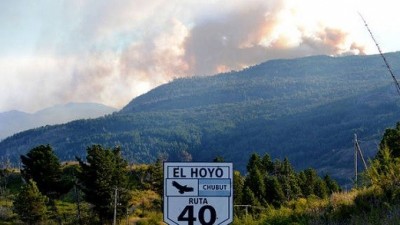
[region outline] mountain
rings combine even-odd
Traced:
[[[42,126],[49,125],[59,124],[68,122],[79,119],[83,119],[94,118],[102,116],[117,111],[117,109],[100,104],[96,103],[70,103],[63,105],[58,105],[41,110],[34,113],[27,113],[19,111],[14,110],[0,113],[0,140],[5,138],[13,134],[26,130]]]
[[[395,90],[390,77],[379,54],[371,56],[350,56],[340,57],[318,56],[287,60],[272,60],[243,70],[207,77],[198,77],[178,79],[154,89],[147,93],[134,99],[120,111],[100,118],[80,120],[60,125],[48,126],[19,133],[0,142],[0,154],[16,161],[19,155],[40,144],[50,144],[62,160],[72,160],[75,156],[84,157],[87,145],[100,144],[110,147],[121,146],[124,156],[131,162],[149,162],[161,157],[173,161],[209,161],[220,155],[226,160],[234,162],[235,168],[244,171],[248,158],[253,151],[262,154],[268,153],[274,158],[288,158],[298,170],[310,167],[316,168],[320,173],[329,173],[340,180],[342,184],[351,182],[353,165],[353,133],[358,135],[365,157],[371,157],[375,154],[384,130],[400,120],[400,97]],[[400,73],[400,52],[385,54],[396,75]]]

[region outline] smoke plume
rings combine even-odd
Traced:
[[[363,44],[352,38],[348,30],[326,24],[323,18],[315,17],[315,20],[302,20],[305,12],[299,11],[291,0],[262,1],[258,0],[241,1],[237,0],[225,0],[204,2],[195,0],[183,1],[139,0],[141,1],[121,1],[111,4],[107,1],[66,1],[52,6],[54,13],[43,19],[40,34],[35,42],[35,54],[24,64],[16,62],[15,67],[3,58],[0,58],[0,65],[6,65],[0,72],[14,78],[3,81],[0,85],[2,90],[6,90],[0,100],[0,109],[25,108],[32,111],[51,104],[74,101],[79,102],[86,101],[99,102],[116,107],[121,107],[134,97],[144,93],[159,85],[180,77],[207,75],[233,70],[238,70],[273,58],[290,58],[321,54],[329,55],[364,54]],[[39,17],[44,9],[39,7],[34,18]],[[15,93],[22,89],[25,93],[20,93],[15,97]],[[57,15],[59,21],[51,22]],[[25,22],[32,18],[27,17]]]

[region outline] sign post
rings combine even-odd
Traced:
[[[233,169],[232,163],[210,163],[164,162],[164,222],[171,225],[225,225],[231,223],[233,219]]]

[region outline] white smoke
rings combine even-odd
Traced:
[[[364,54],[365,43],[352,33],[350,24],[358,24],[363,29],[355,11],[351,18],[357,21],[344,21],[349,10],[336,11],[344,1],[337,2],[338,7],[332,8],[334,4],[328,1],[310,0],[301,1],[287,0],[276,0],[272,1],[256,0],[243,1],[237,0],[184,1],[140,0],[131,1],[123,0],[111,3],[107,1],[83,1],[74,0],[51,3],[50,13],[44,13],[46,6],[34,6],[17,10],[23,18],[19,18],[19,23],[24,24],[39,18],[34,42],[35,48],[25,59],[17,54],[11,57],[0,55],[0,70],[2,95],[0,99],[0,111],[16,108],[32,111],[54,104],[88,101],[99,102],[116,107],[122,107],[134,97],[175,78],[198,75],[210,75],[221,72],[240,69],[274,58],[290,58],[321,54],[332,55],[355,54]]]

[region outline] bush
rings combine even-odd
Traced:
[[[140,220],[135,223],[138,225],[154,225],[161,224],[163,219],[162,218],[162,214],[153,212],[152,213],[148,213],[146,218]]]
[[[252,215],[246,215],[242,217],[239,217],[235,216],[233,221],[231,225],[260,225],[264,224],[261,219],[257,218],[256,218]]]
[[[31,224],[39,222],[46,220],[47,206],[46,208],[47,197],[41,194],[36,184],[33,180],[29,180],[27,184],[23,186],[20,192],[17,196],[14,202],[14,210],[18,215],[21,220],[27,223]]]
[[[132,198],[129,203],[134,207],[134,214],[139,216],[141,217],[145,217],[147,216],[147,212],[156,211],[161,212],[162,206],[161,198],[156,192],[149,190],[139,191],[141,190],[134,190],[132,191],[131,192]]]
[[[332,194],[329,200],[329,204],[327,208],[327,211],[324,217],[325,220],[334,221],[346,221],[350,220],[351,216],[355,213],[355,209],[354,200],[357,196],[359,192],[360,191],[354,190],[350,192],[338,193],[336,193]]]
[[[11,220],[15,219],[15,214],[13,214],[12,209],[10,207],[0,206],[0,221],[13,221]]]
[[[366,213],[371,212],[374,210],[372,209],[380,208],[382,207],[385,200],[384,194],[382,190],[378,187],[373,187],[375,188],[370,188],[360,191],[354,201],[355,206],[358,212],[362,212]]]

